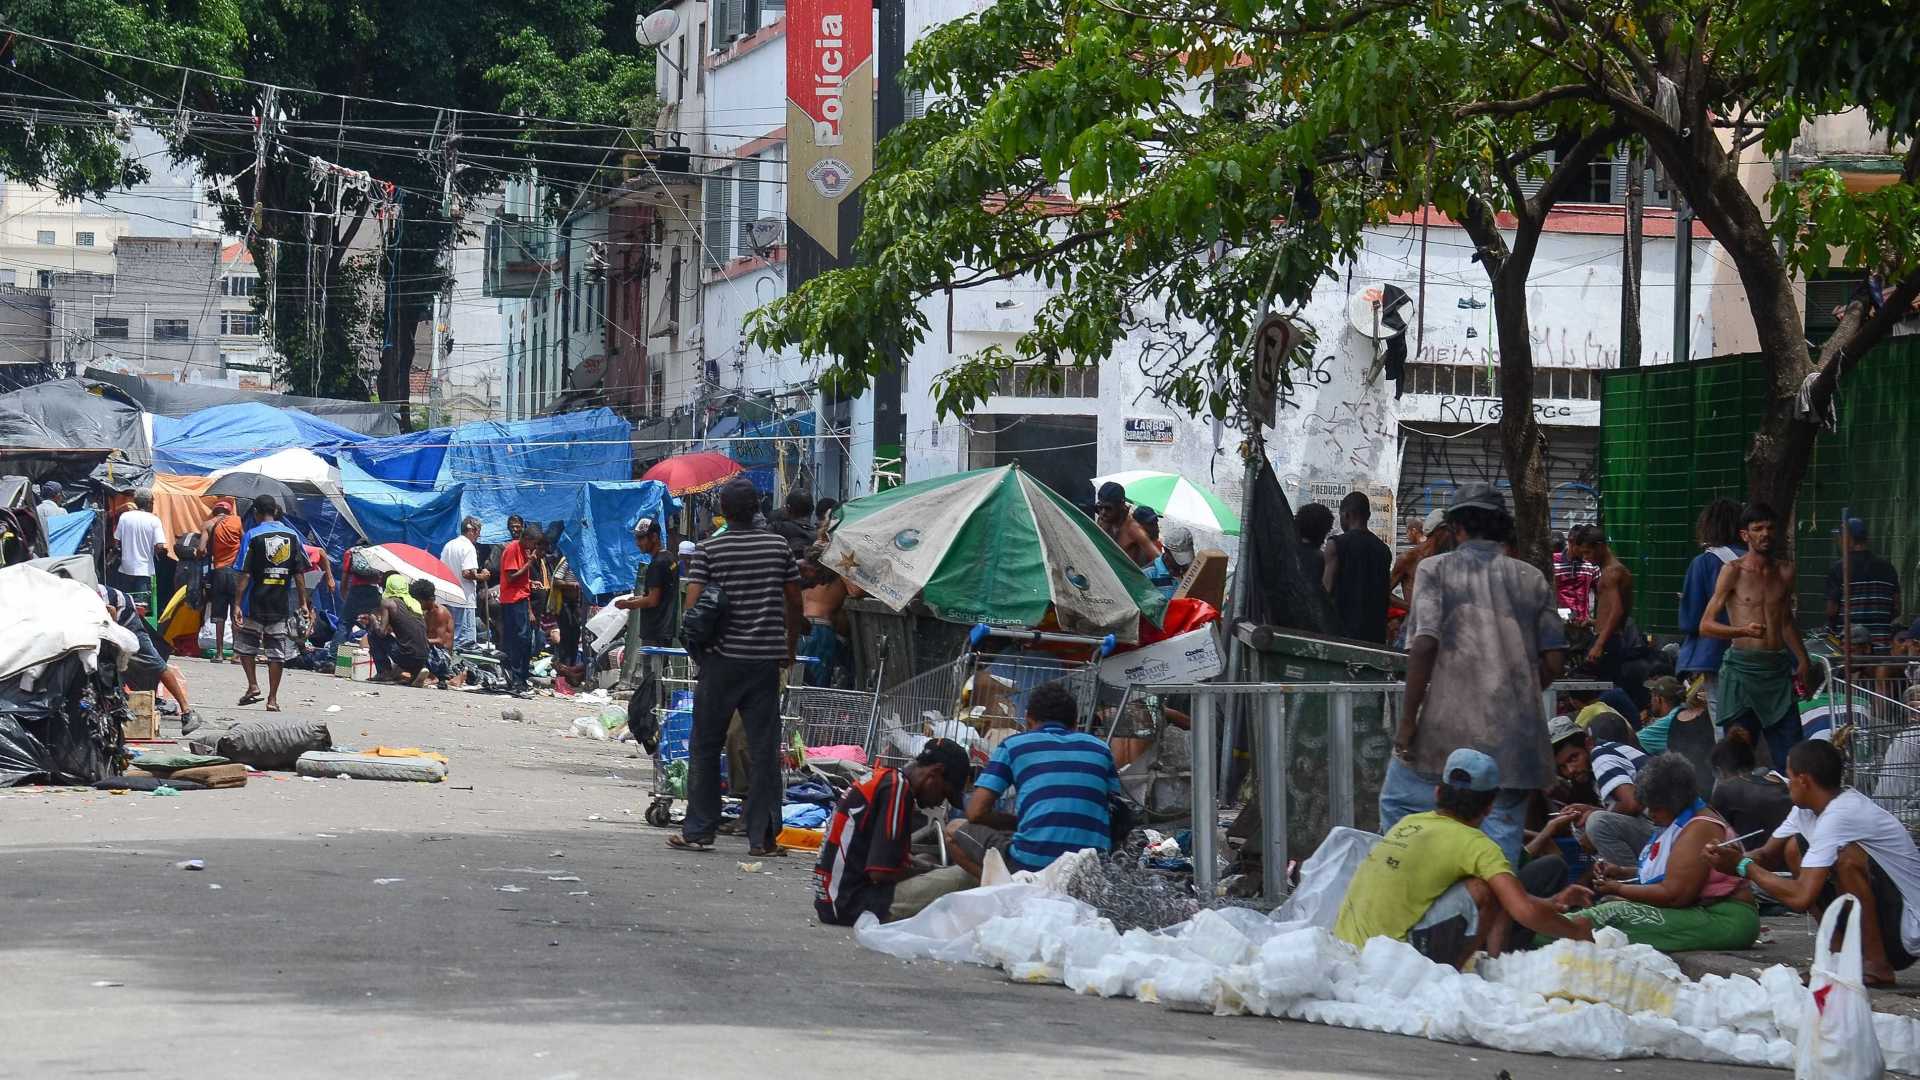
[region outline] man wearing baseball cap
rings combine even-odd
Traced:
[[[1482,747],[1497,760],[1503,787],[1486,818],[1485,828],[1510,863],[1518,865],[1523,845],[1523,818],[1533,792],[1553,785],[1554,761],[1547,737],[1542,691],[1563,669],[1566,643],[1552,588],[1540,570],[1505,553],[1514,529],[1504,496],[1489,484],[1475,483],[1459,487],[1448,509],[1447,524],[1457,532],[1459,546],[1421,561],[1407,628],[1409,659],[1405,704],[1394,739],[1394,753],[1379,795],[1382,827],[1389,830],[1404,816],[1434,809],[1433,793],[1448,753],[1460,746]]]
[[[1502,794],[1501,766],[1487,754],[1465,746],[1449,753],[1434,792],[1436,810],[1404,816],[1373,848],[1350,882],[1333,933],[1358,948],[1377,935],[1404,941],[1433,961],[1460,967],[1482,948],[1495,957],[1505,948],[1513,922],[1549,937],[1591,941],[1591,931],[1563,916],[1570,906],[1584,906],[1592,898],[1582,886],[1570,886],[1551,900],[1529,896],[1500,847],[1480,827]]]

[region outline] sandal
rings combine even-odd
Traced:
[[[241,697],[238,702],[238,706],[245,706],[256,703],[264,699],[264,695],[258,690],[247,690]]]
[[[713,850],[713,845],[711,841],[692,840],[680,835],[670,835],[666,842],[669,847],[678,850],[702,852],[708,852]]]

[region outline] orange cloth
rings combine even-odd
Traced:
[[[189,476],[155,473],[153,485],[153,512],[160,518],[172,542],[187,533],[198,531],[211,515],[211,506],[215,499],[204,495],[213,478],[202,476]],[[168,546],[169,556],[173,553],[171,541]]]

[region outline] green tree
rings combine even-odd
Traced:
[[[17,61],[4,86],[46,84],[79,99],[112,101],[168,135],[178,158],[192,160],[218,192],[227,229],[245,236],[272,292],[273,334],[298,390],[319,387],[406,402],[416,334],[451,273],[443,254],[450,242],[473,243],[478,233],[466,216],[475,199],[537,162],[548,185],[576,203],[607,179],[606,166],[635,143],[628,126],[633,108],[651,94],[652,61],[633,41],[630,12],[603,0],[561,0],[549,4],[439,0],[397,6],[361,0],[229,0],[215,4],[133,5],[108,0],[39,0],[0,17],[0,25],[98,50],[16,41]],[[0,163],[12,176],[52,178],[65,189],[101,191],[141,178],[96,107],[91,120],[52,145],[0,134]],[[145,59],[177,62],[235,78],[182,77]],[[327,163],[379,183],[341,182]],[[264,156],[251,118],[268,116]]]

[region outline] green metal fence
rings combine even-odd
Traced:
[[[1701,507],[1716,495],[1745,500],[1745,453],[1764,410],[1767,381],[1759,356],[1745,355],[1608,373],[1604,379],[1599,467],[1603,520],[1617,553],[1636,576],[1635,619],[1649,632],[1678,633],[1677,598],[1685,568],[1697,552],[1692,527]],[[1838,554],[1837,534],[1843,506],[1869,524],[1874,548],[1901,570],[1904,612],[1920,612],[1920,432],[1920,336],[1887,341],[1864,359],[1842,387],[1838,402],[1839,430],[1821,437],[1798,501],[1793,530],[1800,582],[1799,612],[1803,628],[1824,623],[1826,572]]]

